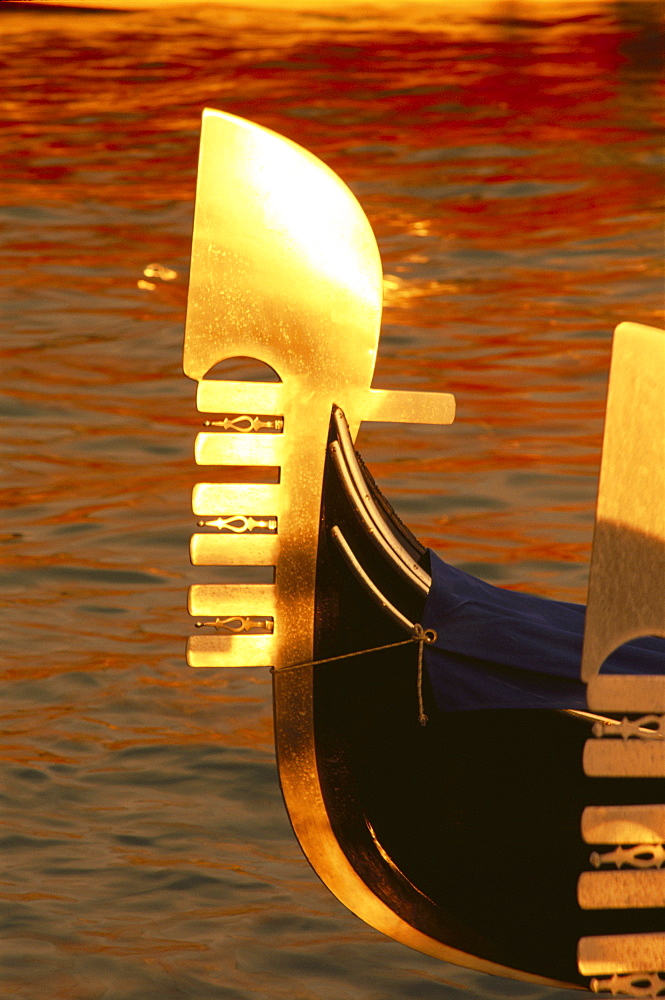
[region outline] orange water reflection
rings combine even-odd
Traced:
[[[241,998],[352,995],[384,1000],[402,981],[441,982],[441,967],[379,945],[324,897],[304,872],[282,815],[271,762],[270,678],[262,674],[187,670],[184,664],[185,587],[209,572],[188,566],[189,491],[196,478],[191,447],[197,424],[192,387],[180,373],[200,112],[205,104],[256,120],[315,151],[351,184],[377,232],[388,280],[377,385],[455,391],[458,423],[444,430],[364,428],[361,444],[381,484],[415,532],[451,561],[506,586],[574,600],[584,599],[611,329],[624,318],[661,326],[658,61],[659,7],[654,3],[513,3],[393,6],[390,16],[344,7],[332,14],[214,7],[124,14],[15,14],[0,4],[0,50],[5,58],[0,149],[3,178],[0,259],[6,296],[2,353],[7,462],[0,582],[10,610],[3,633],[7,722],[2,751],[7,767],[5,828],[29,839],[9,843],[11,914],[42,947],[20,951],[37,976],[30,1000],[88,997],[113,988],[122,997],[206,996],[229,985]],[[151,290],[136,287],[155,260],[179,273]],[[455,994],[489,996],[483,982],[450,975]],[[84,963],[87,955],[114,955],[120,964],[100,970]],[[296,972],[303,953],[322,966],[303,980]],[[186,879],[221,868],[229,876],[223,884]],[[186,870],[176,890],[161,872]],[[6,995],[22,988],[6,973]]]
[[[363,435],[376,472],[424,539],[461,564],[476,566],[511,586],[582,599],[588,554],[610,329],[622,318],[658,323],[654,225],[663,176],[654,161],[657,111],[653,37],[658,17],[655,4],[572,4],[559,10],[525,3],[506,10],[497,4],[455,9],[448,22],[430,6],[411,10],[412,30],[370,16],[344,10],[334,20],[312,12],[241,12],[220,7],[177,13],[5,15],[2,45],[9,67],[2,154],[9,224],[0,252],[12,291],[11,315],[18,333],[6,342],[7,390],[23,420],[7,502],[13,511],[25,510],[35,531],[12,563],[17,574],[72,564],[92,572],[142,563],[164,520],[182,534],[192,469],[186,457],[195,418],[186,386],[177,381],[199,118],[204,103],[231,110],[286,133],[326,159],[356,190],[380,238],[386,273],[386,323],[377,383],[452,390],[458,395],[459,424],[440,438],[404,433],[384,443],[374,430]],[[136,285],[156,256],[180,273],[177,280],[143,290]],[[191,576],[175,547],[150,559],[161,578]],[[82,531],[64,543],[56,532],[68,526]],[[131,534],[144,534],[144,547],[126,547]]]

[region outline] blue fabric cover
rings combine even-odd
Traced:
[[[422,625],[438,632],[437,643],[425,647],[424,660],[438,708],[445,711],[509,708],[586,709],[586,686],[579,680],[585,612],[585,606],[550,600],[493,586],[448,565],[430,551],[432,586],[426,603]],[[602,669],[609,673],[665,674],[665,640],[649,637],[631,642],[611,655]]]

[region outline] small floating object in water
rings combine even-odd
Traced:
[[[159,263],[153,263],[145,266],[143,273],[145,277],[149,278],[156,277],[164,281],[172,281],[177,277],[178,272]]]

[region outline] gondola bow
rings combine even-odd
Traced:
[[[655,771],[631,787],[633,813],[622,812],[627,779],[598,781],[581,767],[590,721],[578,665],[584,614],[513,594],[536,639],[568,629],[570,701],[547,700],[543,679],[530,680],[524,702],[447,702],[436,686],[454,670],[467,681],[484,657],[452,646],[466,622],[456,609],[428,623],[433,595],[469,588],[480,609],[471,626],[478,633],[483,615],[511,617],[504,593],[439,563],[405,527],[380,492],[353,445],[361,421],[447,424],[454,416],[454,399],[448,394],[381,391],[371,387],[380,333],[382,274],[376,241],[364,213],[346,185],[316,157],[279,135],[231,115],[207,109],[203,119],[185,343],[185,373],[197,381],[197,405],[206,425],[195,441],[196,460],[209,474],[194,490],[193,508],[202,529],[193,536],[190,555],[195,566],[264,567],[264,583],[199,583],[190,590],[189,609],[201,631],[188,641],[188,662],[195,667],[270,667],[273,671],[276,751],[284,799],[296,836],[317,874],[349,909],[386,934],[428,954],[482,971],[545,984],[623,989],[625,975],[649,974],[653,996],[665,961],[662,953],[659,844],[650,836],[655,880],[625,839],[623,821],[662,833],[663,817]],[[581,814],[593,820],[582,837],[595,845],[609,828],[614,852],[595,851],[600,867],[617,863],[627,907],[605,907],[596,925],[589,902],[599,881],[581,875],[589,853],[577,826]],[[651,944],[650,958],[586,961],[584,950],[593,937],[597,956],[626,938]],[[533,653],[518,628],[517,659],[500,665],[497,683],[506,690],[520,686],[519,667],[534,665]],[[635,724],[599,715],[603,725],[620,726],[624,742],[658,743],[662,724]],[[264,380],[216,378],[221,364],[247,358],[262,366]],[[649,640],[627,653],[651,664],[660,653]],[[629,906],[641,884],[648,885],[648,907]],[[649,694],[639,711],[663,712]]]

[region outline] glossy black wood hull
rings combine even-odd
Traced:
[[[429,722],[425,727],[418,723],[417,643],[318,665],[313,670],[313,724],[319,780],[331,828],[351,865],[374,894],[412,926],[436,940],[488,961],[576,987],[589,984],[577,971],[576,942],[586,935],[660,930],[661,910],[582,911],[576,893],[579,874],[589,868],[590,849],[580,837],[580,818],[585,805],[658,801],[662,791],[655,780],[587,779],[582,770],[582,748],[591,731],[588,722],[560,712],[541,710],[496,710],[438,713],[425,679],[423,694]],[[405,632],[370,598],[329,539],[332,525],[340,525],[365,567],[391,602],[413,620],[419,621],[424,600],[396,574],[360,525],[329,461],[325,475],[317,583],[316,660],[405,640]],[[428,556],[395,519],[395,529],[425,567]]]

